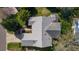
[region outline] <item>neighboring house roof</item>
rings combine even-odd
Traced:
[[[42,47],[49,47],[49,46],[52,46],[52,38],[56,38],[56,37],[58,38],[57,36],[59,36],[60,35],[60,31],[62,30],[60,29],[61,27],[59,22],[53,22],[57,20],[56,17],[55,17],[56,15],[52,15],[53,17],[51,18],[51,16],[46,17],[46,16],[37,16],[37,17],[32,17],[32,18],[30,18],[29,23],[30,23],[30,21],[32,22],[32,21],[35,21],[29,25],[32,25],[32,33],[30,35],[27,33],[24,34],[25,36],[24,37],[26,37],[26,38],[24,38],[22,39],[22,44],[23,46],[35,46],[35,47],[41,47],[42,48]],[[34,39],[35,43],[32,44],[32,45],[30,45],[32,42],[29,41],[29,44],[26,41],[31,40],[33,41]],[[54,36],[52,37],[50,34],[50,33],[47,32],[47,29],[48,31],[51,31],[51,34],[55,35],[55,37]],[[56,32],[58,33],[56,34]],[[29,36],[27,37],[27,36]],[[27,40],[25,41],[25,40]],[[49,26],[50,25],[50,26]],[[55,33],[54,32],[55,32]],[[54,33],[54,34],[53,33]],[[25,34],[26,34],[26,35]],[[56,34],[56,35],[55,34]]]
[[[77,19],[74,19],[73,23],[73,27],[75,31],[75,32],[79,32],[79,19],[75,18]],[[75,33],[74,32],[74,34],[75,34]]]
[[[73,20],[73,24],[72,28],[74,29],[73,32],[75,41],[74,39],[74,42],[75,44],[79,45],[79,18],[74,18]]]
[[[13,14],[15,14],[19,11],[14,7],[4,7],[6,8],[2,8],[3,12],[8,15]]]
[[[3,7],[5,8],[0,8],[0,19],[6,18],[7,16],[13,14],[15,14],[19,11],[14,7]]]
[[[75,39],[79,40],[79,18],[74,18],[73,24],[73,28],[75,30],[73,31],[74,33]]]

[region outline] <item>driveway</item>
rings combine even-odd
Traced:
[[[6,33],[4,28],[0,25],[0,51],[5,51],[6,49]]]

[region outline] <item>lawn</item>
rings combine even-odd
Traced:
[[[21,48],[21,43],[14,43],[12,42],[7,44],[9,45],[7,46],[8,50],[13,51],[21,51],[22,47]]]
[[[43,7],[36,8],[37,11],[37,15],[40,16],[49,16],[51,13],[48,9]]]

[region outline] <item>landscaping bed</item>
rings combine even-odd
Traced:
[[[17,43],[11,42],[12,43],[8,43],[7,49],[11,51],[21,51],[22,50],[21,43]]]

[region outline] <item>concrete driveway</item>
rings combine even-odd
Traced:
[[[0,25],[0,51],[5,51],[6,49],[6,33],[4,28]]]

